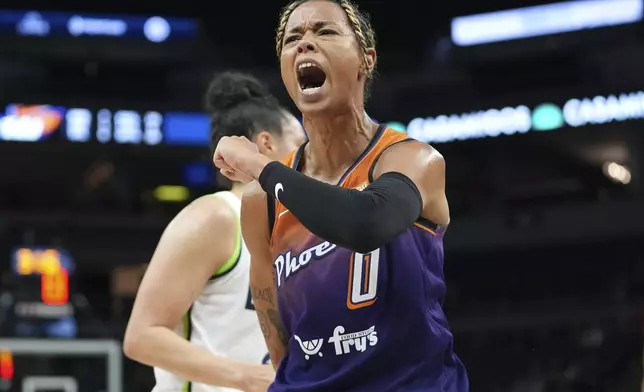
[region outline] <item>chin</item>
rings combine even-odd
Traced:
[[[313,95],[306,95],[300,91],[297,97],[296,106],[297,104],[298,108],[303,114],[308,115],[319,114],[328,112],[332,110],[334,106],[330,94],[326,94],[322,93]]]
[[[307,116],[324,114],[328,113],[332,111],[332,105],[326,100],[322,101],[312,102],[303,102],[301,101],[297,103],[298,108],[303,115]]]

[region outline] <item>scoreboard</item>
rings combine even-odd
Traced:
[[[69,274],[73,272],[73,264],[71,259],[65,251],[54,249],[42,249],[20,248],[13,251],[13,270],[16,276],[22,278],[23,280],[34,277],[40,280],[39,300],[46,305],[56,306],[68,304],[69,299]]]
[[[84,144],[89,143],[156,146],[162,144],[176,146],[208,146],[210,141],[210,129],[209,118],[205,113],[191,112],[161,112],[153,110],[146,111],[127,109],[68,107],[44,104],[10,104],[5,107],[4,113],[0,112],[0,141],[49,143],[54,142]]]
[[[66,249],[58,248],[24,246],[13,249],[10,255],[12,278],[10,293],[13,305],[4,324],[12,329],[0,336],[0,392],[26,392],[59,391],[68,392],[91,391],[122,392],[121,353],[120,343],[113,341],[76,339],[76,317],[74,303],[74,285],[75,265],[73,257]]]
[[[45,305],[54,306],[60,306],[68,304],[69,300],[69,276],[74,270],[74,265],[72,259],[65,251],[57,249],[45,249],[19,248],[13,251],[12,264],[15,277],[22,283],[37,290],[26,290],[24,300],[35,300]],[[34,285],[33,282],[40,280],[38,286]],[[37,297],[33,296],[36,292],[40,293]]]
[[[13,250],[12,254],[13,290],[12,289],[13,307],[12,318],[13,334],[20,337],[54,337],[71,338],[76,336],[77,330],[74,305],[69,299],[74,287],[72,278],[75,266],[72,257],[64,249],[21,247]]]

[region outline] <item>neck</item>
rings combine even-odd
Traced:
[[[242,183],[237,182],[233,182],[232,187],[230,191],[232,193],[237,197],[240,199],[241,199],[244,191],[244,184]]]
[[[317,174],[332,179],[342,174],[364,151],[375,134],[377,127],[361,107],[340,115],[304,116],[303,123],[309,137],[305,158],[307,170],[311,174]]]

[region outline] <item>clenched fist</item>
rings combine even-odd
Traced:
[[[213,162],[223,175],[233,181],[246,183],[257,179],[263,169],[271,160],[260,153],[256,145],[243,136],[222,137],[217,146],[213,158]]]

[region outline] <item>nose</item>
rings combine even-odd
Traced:
[[[301,54],[311,52],[317,52],[317,47],[310,41],[302,39],[298,44],[297,50],[298,54]]]

